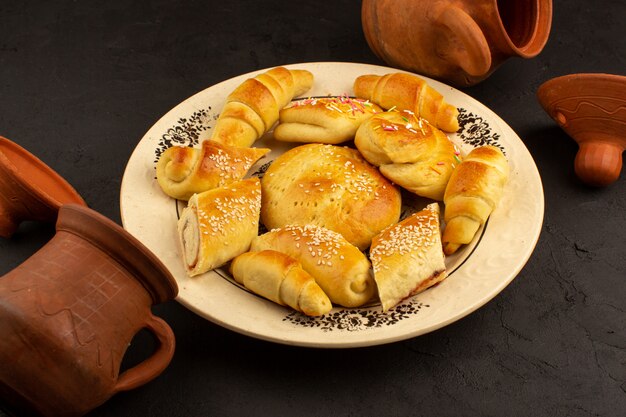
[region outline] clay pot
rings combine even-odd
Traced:
[[[607,186],[618,179],[622,168],[622,154],[626,148],[626,76],[606,74],[572,74],[552,79],[541,85],[537,92],[538,100],[547,113],[557,122],[560,127],[578,143],[579,148],[574,165],[577,176],[587,184],[595,186]]]
[[[28,220],[52,222],[56,220],[59,207],[63,204],[72,203],[86,205],[78,193],[58,174],[36,157],[23,148],[4,137],[0,137],[0,236],[7,238],[12,236],[22,221]]]
[[[173,332],[163,320],[152,315],[151,306],[174,298],[177,294],[177,285],[168,271],[153,254],[121,227],[91,209],[77,205],[65,205],[60,208],[55,235],[47,244],[22,264],[0,279],[0,397],[23,415],[66,416],[80,416],[104,402],[117,392],[133,389],[157,377],[172,360],[175,342]],[[121,361],[134,335],[144,328],[154,334],[159,344],[154,353],[144,361],[120,374]]]
[[[506,59],[513,56],[528,58],[536,56],[545,46],[550,32],[552,17],[552,0],[362,0],[362,25],[367,42],[375,54],[391,66],[407,70],[438,79],[459,87],[471,86],[485,79]]]

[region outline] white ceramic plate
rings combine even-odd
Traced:
[[[464,154],[476,146],[490,144],[498,146],[505,152],[511,167],[511,174],[503,198],[474,242],[446,259],[449,277],[438,285],[412,297],[388,312],[382,313],[379,305],[357,308],[335,308],[324,317],[310,318],[261,298],[243,289],[235,283],[225,270],[217,270],[190,279],[186,274],[178,246],[176,223],[182,204],[164,195],[155,179],[155,163],[163,150],[173,145],[196,145],[208,137],[228,94],[246,79],[266,70],[265,69],[236,77],[203,90],[178,105],[161,118],[143,137],[129,159],[121,186],[121,214],[124,227],[157,255],[175,276],[179,286],[178,301],[192,311],[217,324],[249,336],[280,343],[303,346],[337,348],[376,345],[411,338],[443,327],[471,313],[493,298],[509,284],[528,260],[537,242],[543,222],[544,200],[541,179],[530,153],[512,129],[488,108],[460,91],[433,80],[427,79],[430,85],[443,94],[446,100],[460,109],[460,131],[450,137],[461,149]],[[285,67],[307,69],[315,75],[315,84],[306,96],[351,95],[353,79],[362,74],[383,74],[399,70],[385,67],[350,63],[321,62],[289,65]],[[251,175],[259,175],[264,171],[263,166],[285,150],[285,145],[277,145],[269,133],[254,145],[273,148],[272,153],[251,169]]]

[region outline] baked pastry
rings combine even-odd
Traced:
[[[311,275],[333,303],[348,307],[355,307],[363,305],[371,299],[375,292],[375,284],[370,273],[370,263],[366,256],[337,233],[324,228],[312,225],[297,226],[289,225],[281,228],[274,229],[255,238],[251,245],[251,251],[272,250],[284,253],[298,260],[302,265],[303,269]]]
[[[362,250],[368,248],[372,238],[384,228],[398,221],[401,208],[401,200],[400,191],[375,168],[365,161],[357,150],[350,148],[324,144],[306,144],[291,149],[275,159],[262,178],[262,201],[261,218],[264,225],[269,229],[295,224],[302,225],[311,224],[324,227],[339,233],[349,242]]]
[[[211,140],[203,141],[201,149],[179,146],[175,146],[168,149],[161,155],[156,167],[157,180],[162,190],[171,197],[182,200],[188,200],[193,194],[202,192],[240,180],[244,177],[252,165],[271,150],[266,148],[242,148],[221,144]]]
[[[379,105],[386,110],[394,108],[398,110],[410,110],[420,117],[427,120],[434,126],[446,132],[455,132],[459,130],[458,117],[458,109],[454,106],[447,103],[441,94],[427,84],[425,80],[415,75],[404,73],[391,73],[382,76],[374,75],[363,75],[356,78],[353,87],[356,96],[369,100]]]
[[[363,123],[357,131],[355,139],[355,145],[367,161],[380,168],[380,172],[387,178],[396,184],[418,195],[440,201],[442,200],[446,185],[454,168],[460,161],[460,154],[454,145],[444,133],[423,119],[417,117],[411,111],[391,111],[375,115]]]
[[[211,139],[226,144],[244,147],[250,146],[276,123],[279,117],[279,111],[294,98],[309,90],[313,83],[313,76],[308,70],[290,70],[283,67],[276,67],[245,81],[240,85],[229,95],[217,121]]]
[[[449,255],[455,252],[460,246],[471,242],[479,228],[484,223],[497,205],[501,198],[505,185],[508,180],[510,169],[506,158],[500,149],[494,146],[486,145],[472,150],[454,171],[446,188],[444,198],[444,214],[445,226],[442,239],[445,254]]]
[[[252,239],[257,236],[258,232],[261,197],[260,183],[258,178],[250,178],[224,186],[212,189],[199,194],[195,194],[189,199],[187,207],[183,209],[177,225],[180,245],[185,266],[189,276],[195,276],[221,266],[235,257],[249,250]]]
[[[339,144],[353,139],[357,129],[363,121],[375,114],[383,111],[379,106],[366,100],[352,98],[343,96],[337,97],[309,98],[295,101],[280,111],[279,122],[273,133],[275,139],[288,142],[316,143]]]
[[[373,240],[370,255],[379,296],[383,311],[387,311],[401,301],[430,287],[443,280],[446,276],[446,272],[444,254],[442,250],[439,216],[440,211],[438,203],[431,203],[423,210],[386,229]]]
[[[251,291],[278,304],[288,306],[309,316],[318,316],[328,313],[332,308],[332,303],[310,274],[303,270],[301,264],[294,258],[283,253],[270,250],[266,250],[258,252],[246,252],[236,257],[232,262],[230,268],[231,273],[237,282],[243,285]]]

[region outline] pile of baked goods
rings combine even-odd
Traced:
[[[463,156],[446,134],[458,131],[458,110],[420,77],[404,73],[358,76],[353,85],[355,96],[299,98],[310,89],[315,79],[310,71],[278,67],[244,81],[227,98],[210,138],[202,142],[200,149],[173,145],[161,155],[156,168],[158,184],[168,196],[187,202],[177,224],[182,260],[190,277],[221,267],[228,267],[235,281],[262,297],[311,316],[327,314],[333,306],[356,307],[379,301],[385,312],[403,300],[434,285],[446,278],[445,258],[470,242],[499,202],[509,174],[508,162],[498,147],[482,146]],[[251,167],[271,149],[252,147],[256,140],[272,130],[274,139],[295,145],[274,160],[261,178],[247,176]],[[402,190],[432,200],[425,208],[401,220]],[[261,223],[268,231],[259,233]]]

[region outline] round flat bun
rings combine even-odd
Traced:
[[[399,221],[401,207],[401,198],[400,191],[374,167],[367,162],[358,151],[352,148],[325,144],[308,144],[293,148],[276,159],[268,169],[261,180],[262,190],[261,220],[268,229],[280,228],[289,225],[312,225],[321,226],[339,233],[348,241],[362,250],[368,249],[373,237],[386,227]]]

